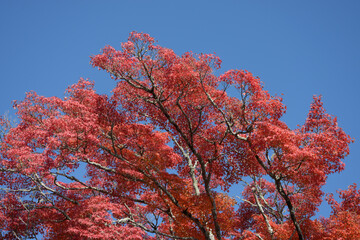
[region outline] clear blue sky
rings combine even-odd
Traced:
[[[81,76],[95,81],[99,92],[108,93],[114,84],[105,73],[92,68],[89,64],[89,56],[99,53],[100,49],[106,45],[111,45],[119,49],[121,42],[126,41],[130,31],[146,32],[157,39],[160,45],[173,49],[179,54],[188,51],[200,53],[215,53],[223,60],[222,71],[234,68],[245,69],[260,77],[271,94],[282,94],[288,109],[285,120],[291,128],[304,122],[313,94],[322,94],[327,111],[338,117],[340,125],[353,137],[360,140],[360,98],[358,93],[360,86],[360,1],[306,0],[298,1],[256,0],[210,1],[195,0],[169,1],[144,0],[112,1],[71,0],[55,1],[21,1],[1,0],[0,5],[0,82],[0,115],[8,112],[12,115],[12,99],[22,100],[25,92],[33,90],[44,96],[62,96],[67,86],[76,82]],[[356,141],[351,147],[351,154],[346,160],[347,168],[342,174],[331,176],[325,191],[334,191],[339,188],[344,189],[353,182],[360,184],[360,142]],[[320,214],[328,215],[328,208],[322,206]]]

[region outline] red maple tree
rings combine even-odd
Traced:
[[[325,194],[321,190],[329,174],[344,170],[343,158],[348,155],[351,138],[338,126],[336,118],[326,113],[320,97],[315,97],[304,125],[292,131],[281,119],[286,110],[281,98],[272,96],[264,90],[260,80],[247,71],[231,70],[217,77],[213,71],[220,68],[221,61],[216,55],[187,53],[179,57],[172,50],[160,46],[147,34],[132,32],[120,51],[108,46],[103,49],[101,54],[91,57],[92,65],[108,72],[117,84],[110,96],[96,94],[92,82],[83,79],[68,88],[64,98],[39,96],[34,92],[27,93],[25,100],[15,103],[19,123],[13,126],[5,119],[1,118],[0,193],[0,226],[2,239],[30,239],[40,235],[45,239],[226,239],[356,239],[360,234],[360,193],[355,184],[340,193],[341,202],[336,202],[331,194],[327,198],[333,210],[329,218],[313,219]],[[229,187],[242,184],[244,190],[235,197],[229,196]],[[236,90],[239,97],[230,97],[228,89]]]

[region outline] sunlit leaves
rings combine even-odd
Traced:
[[[321,189],[329,174],[343,170],[343,159],[348,155],[351,138],[339,127],[335,118],[326,113],[320,97],[315,97],[304,125],[292,131],[281,119],[286,109],[281,98],[271,95],[264,89],[260,79],[243,70],[230,70],[217,77],[214,70],[220,69],[221,60],[213,54],[197,54],[189,52],[179,56],[170,49],[159,46],[148,34],[132,32],[127,42],[123,43],[120,50],[107,46],[97,55],[91,57],[91,65],[108,72],[117,83],[110,96],[96,94],[93,82],[83,79],[68,88],[64,98],[39,96],[34,92],[28,93],[23,101],[15,103],[20,124],[13,126],[1,117],[1,156],[0,163],[1,203],[0,210],[2,238],[34,238],[38,233],[47,239],[259,239],[353,239],[359,226],[359,201],[350,201],[359,195],[354,185],[339,195],[344,200],[338,204],[330,195],[328,201],[333,205],[333,213],[328,219],[312,220],[323,197]],[[229,188],[244,185],[243,192],[230,197]],[[235,89],[238,95],[228,93]]]

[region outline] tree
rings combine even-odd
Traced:
[[[40,235],[47,239],[258,239],[352,239],[359,234],[360,193],[354,185],[339,194],[343,202],[337,203],[331,194],[326,198],[334,210],[329,218],[313,219],[324,195],[321,190],[329,174],[342,171],[344,167],[342,160],[349,152],[349,145],[353,140],[337,125],[337,119],[326,113],[320,97],[315,96],[304,125],[292,130],[280,120],[285,111],[281,98],[272,96],[264,90],[260,80],[247,71],[231,70],[217,77],[213,71],[220,68],[221,61],[216,55],[187,53],[179,57],[172,50],[156,45],[154,39],[146,34],[133,32],[119,51],[107,45],[100,54],[91,57],[92,65],[108,72],[117,83],[110,96],[96,94],[92,82],[83,79],[68,88],[64,98],[39,96],[34,92],[27,93],[24,100],[15,104],[19,123],[13,127],[6,119],[1,119],[2,132],[1,139],[0,182],[1,187],[0,226],[3,239],[30,239]],[[236,198],[229,196],[229,187],[243,184],[243,192]],[[238,97],[229,96],[228,89],[238,92]]]

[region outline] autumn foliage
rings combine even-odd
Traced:
[[[64,98],[40,96],[30,91],[23,101],[15,103],[19,124],[11,125],[5,118],[1,118],[0,167],[0,226],[2,239],[30,239],[40,235],[45,239],[155,239],[264,239],[357,239],[360,235],[360,193],[355,184],[339,193],[340,201],[336,201],[332,194],[325,198],[333,208],[330,218],[315,219],[315,215],[325,196],[321,189],[326,182],[328,175],[345,169],[342,160],[349,154],[349,144],[353,141],[338,125],[336,118],[326,113],[320,97],[315,96],[305,123],[292,131],[281,119],[286,110],[281,98],[271,95],[264,89],[260,80],[247,71],[231,70],[217,77],[213,71],[220,68],[221,61],[216,55],[187,53],[179,57],[172,50],[159,46],[149,35],[133,32],[119,51],[107,45],[100,54],[91,57],[91,65],[109,73],[117,83],[110,96],[96,94],[93,83],[83,79],[68,88]],[[236,186],[244,191],[230,194],[229,188]]]

